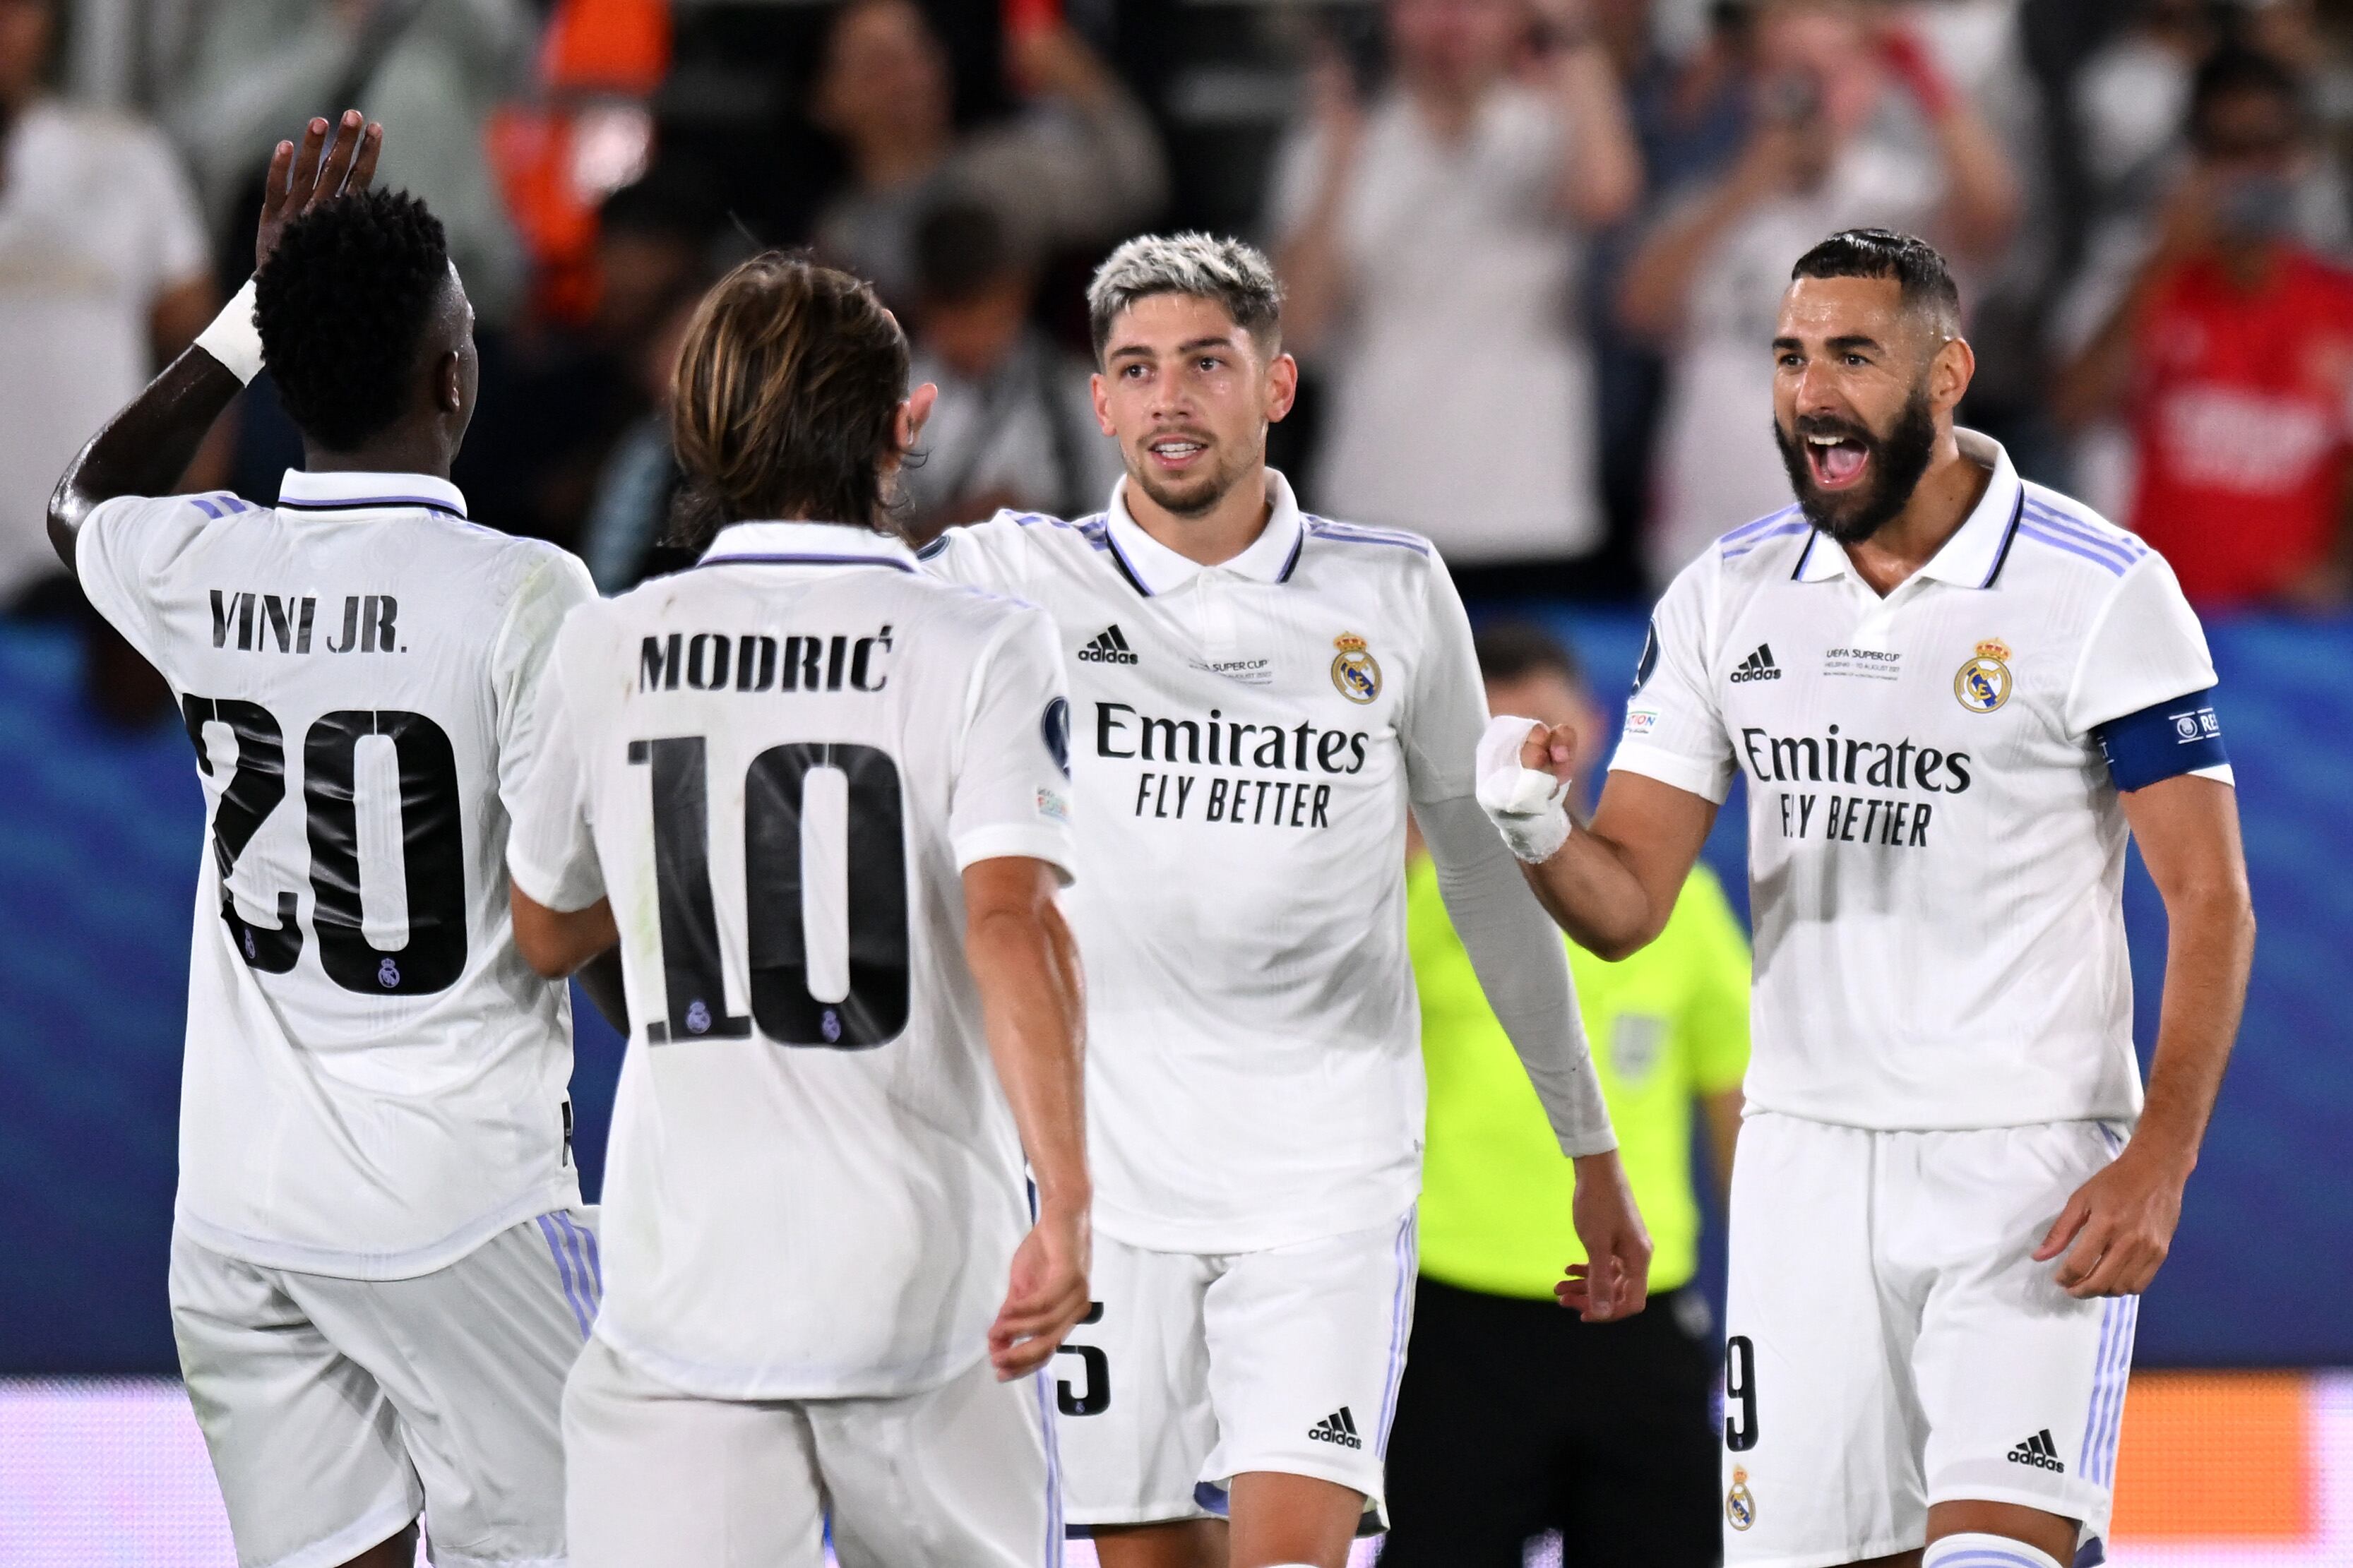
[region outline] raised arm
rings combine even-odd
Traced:
[[[120,496],[169,492],[195,458],[210,427],[259,367],[259,348],[251,321],[250,288],[237,298],[75,457],[51,496],[47,520],[51,542],[69,572],[76,569],[76,541],[80,527],[96,505]],[[344,113],[329,145],[329,121],[314,118],[306,129],[299,152],[292,142],[280,142],[271,160],[257,242],[257,268],[269,258],[289,221],[311,206],[350,190],[363,189],[372,180],[382,143],[382,126],[365,124],[356,110]]]
[[[976,860],[964,873],[966,910],[965,957],[980,993],[989,1048],[1027,1154],[1036,1189],[1037,1221],[1016,1254],[1008,1294],[989,1333],[989,1354],[1001,1381],[1025,1375],[1043,1365],[1089,1307],[1091,1184],[1086,1165],[1082,1079],[1083,987],[1075,942],[1055,902],[1059,873],[1049,862],[1018,855]]]
[[[2075,1297],[2139,1294],[2147,1288],[2170,1248],[2187,1179],[2194,1168],[2238,1029],[2252,964],[2255,925],[2243,858],[2234,787],[2217,780],[2186,773],[2122,795],[2123,809],[2168,915],[2167,961],[2158,1035],[2141,1121],[2116,1160],[2077,1191],[2034,1255],[2042,1261],[2067,1254],[2054,1278]]]

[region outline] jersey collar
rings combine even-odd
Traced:
[[[1281,471],[1266,468],[1266,494],[1272,507],[1260,536],[1241,552],[1210,569],[1159,543],[1137,524],[1124,503],[1128,479],[1124,475],[1114,487],[1106,515],[1109,543],[1127,575],[1148,596],[1157,596],[1183,587],[1206,570],[1229,571],[1270,585],[1286,581],[1296,563],[1303,535],[1303,521],[1292,488]]]
[[[462,520],[468,516],[463,494],[449,481],[420,474],[354,471],[309,471],[290,468],[282,478],[277,507],[307,514],[380,510],[422,510]]]
[[[1989,588],[1998,577],[2015,531],[2023,499],[2022,483],[2001,444],[1975,431],[1957,427],[1956,437],[1963,456],[1993,470],[1980,500],[1962,524],[1916,575],[1969,589]],[[1819,582],[1849,574],[1847,552],[1814,530],[1792,574],[1799,582]]]
[[[700,559],[698,566],[745,563],[815,566],[883,566],[912,573],[917,570],[913,552],[902,540],[854,526],[803,521],[744,521],[724,526]]]

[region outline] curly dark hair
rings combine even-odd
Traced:
[[[393,424],[403,413],[413,371],[449,265],[444,226],[419,199],[404,192],[370,190],[324,203],[290,223],[271,257],[257,276],[255,316],[265,360],[288,416],[309,437],[332,450],[349,451]]]

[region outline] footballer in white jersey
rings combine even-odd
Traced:
[[[1799,504],[1734,529],[1680,574],[1659,604],[1609,783],[1590,828],[1540,833],[1566,737],[1499,718],[1482,753],[1482,793],[1564,926],[1606,957],[1654,936],[1735,776],[1746,778],[1757,950],[1753,1060],[1732,1186],[1725,1479],[1726,1556],[1736,1564],[1834,1565],[1922,1551],[1927,1564],[2042,1568],[2101,1561],[2138,1297],[2163,1258],[2236,1028],[2253,941],[2234,802],[2204,637],[2165,561],[2081,505],[2019,477],[2000,446],[1952,423],[1974,365],[1943,259],[1917,238],[1871,229],[1834,235],[1797,262],[1776,331],[1776,423]],[[2166,994],[2145,1103],[2134,1055],[2121,885],[2128,836],[2138,843],[2171,923]]]
[[[675,432],[697,518],[681,542],[706,545],[696,566],[571,615],[541,688],[545,743],[509,850],[523,951],[554,973],[617,938],[634,1027],[617,1102],[604,1205],[610,1291],[565,1403],[575,1563],[820,1564],[826,1527],[846,1568],[1018,1568],[1059,1561],[1060,1526],[1044,1363],[1087,1304],[1077,961],[1053,902],[1072,865],[1065,688],[1050,621],[1034,606],[922,576],[905,542],[866,524],[748,518],[881,515],[894,418],[915,424],[904,339],[865,286],[841,273],[772,255],[744,263],[704,300],[681,351]],[[1024,1145],[1038,1173],[1039,1226],[1024,1184]]]
[[[413,198],[364,189],[380,135],[347,115],[321,169],[326,121],[279,152],[254,286],[76,459],[51,506],[59,547],[94,605],[164,676],[180,702],[208,806],[192,946],[171,1294],[181,1365],[221,1482],[241,1564],[402,1562],[421,1510],[444,1563],[548,1563],[565,1556],[557,1402],[596,1308],[601,1264],[568,1149],[571,1041],[567,991],[533,974],[512,944],[504,866],[510,812],[539,741],[532,693],[565,613],[594,594],[582,564],[556,548],[476,526],[447,477],[474,401],[471,317],[437,221]],[[265,353],[310,458],[268,509],[224,493],[156,498]]]
[[[1423,1109],[1419,1021],[1406,951],[1401,852],[1409,807],[1419,817],[1475,963],[1580,1173],[1578,1227],[1618,1281],[1598,1316],[1639,1304],[1649,1248],[1621,1181],[1556,939],[1476,810],[1469,755],[1486,715],[1468,623],[1443,564],[1420,537],[1309,518],[1263,458],[1266,426],[1287,410],[1296,368],[1278,351],[1277,290],[1263,258],[1240,244],[1190,236],[1131,241],[1107,260],[1089,292],[1100,361],[1095,405],[1127,467],[1104,514],[1072,522],[1014,514],[944,534],[923,552],[929,571],[1029,599],[1050,613],[1071,679],[1079,879],[1068,904],[1088,972],[1089,1105],[1097,1219],[1096,1314],[1074,1335],[1058,1392],[1074,1522],[1089,1526],[1107,1568],[1153,1560],[1230,1513],[1233,1563],[1339,1562],[1354,1531],[1383,1519],[1381,1460],[1409,1327]]]

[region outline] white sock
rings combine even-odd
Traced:
[[[1922,1568],[2065,1568],[2056,1559],[2029,1544],[2008,1537],[1980,1532],[1967,1532],[1945,1536],[1927,1546]]]

